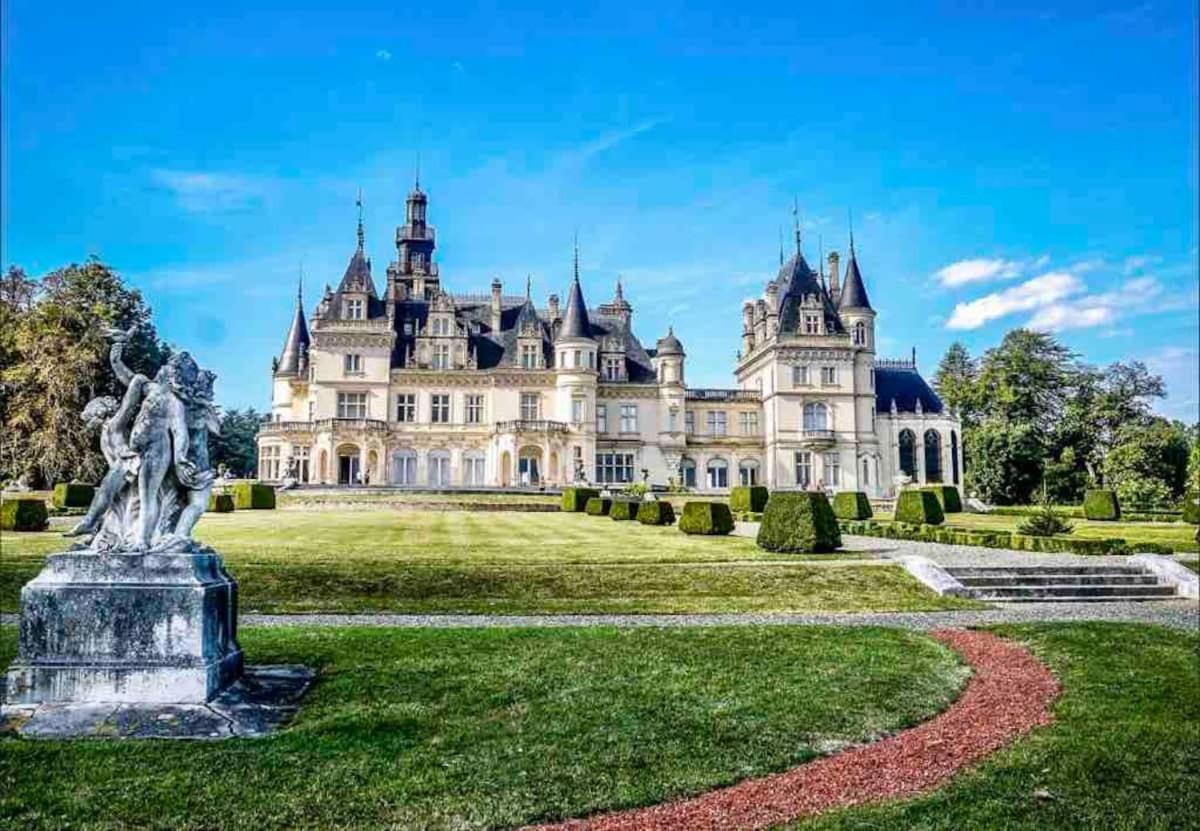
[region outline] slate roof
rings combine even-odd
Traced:
[[[681,343],[673,332],[673,327],[669,327],[668,335],[658,341],[654,353],[656,355],[681,355],[685,354]]]
[[[892,400],[896,403],[897,411],[903,413],[913,413],[916,409],[916,401],[920,401],[924,413],[941,413],[945,408],[937,395],[915,368],[880,367],[876,365],[875,372],[876,413],[890,413]]]
[[[779,292],[779,307],[778,332],[785,334],[796,334],[800,332],[800,320],[799,307],[803,297],[816,295],[820,298],[825,318],[825,331],[830,334],[844,334],[845,330],[830,296],[804,258],[802,253],[798,252],[781,267],[775,282]]]
[[[300,356],[307,354],[310,344],[310,336],[303,309],[302,300],[298,297],[294,316],[281,353],[276,371],[276,375],[294,375],[299,373]]]
[[[591,337],[588,312],[577,275],[571,285],[564,317],[558,333],[558,338],[586,338]]]
[[[851,249],[849,261],[847,265],[842,291],[839,300],[838,309],[858,308],[865,309],[872,309],[854,251]]]

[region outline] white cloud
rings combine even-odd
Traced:
[[[266,181],[257,177],[235,174],[155,168],[150,173],[152,180],[172,193],[183,208],[191,213],[212,213],[239,209],[259,200],[265,195],[267,188]]]
[[[956,304],[947,325],[948,329],[967,330],[979,328],[992,320],[1022,311],[1029,311],[1052,305],[1085,289],[1084,284],[1074,275],[1064,271],[1054,271],[1039,276],[1011,288],[989,294],[972,301]]]
[[[1015,261],[996,258],[975,258],[957,261],[936,271],[934,277],[943,287],[957,287],[974,283],[987,282],[1000,279],[1013,279],[1021,273],[1021,264]]]
[[[386,49],[379,49],[376,53],[376,57],[383,61],[390,61],[392,57],[392,53]]]
[[[1112,323],[1122,316],[1127,316],[1145,307],[1162,293],[1162,285],[1153,277],[1140,277],[1129,280],[1113,291],[1071,298],[1069,301],[1052,304],[1040,309],[1027,323],[1026,327],[1045,331],[1058,331],[1088,328]]]
[[[1192,423],[1200,419],[1200,353],[1194,348],[1174,346],[1167,346],[1147,357],[1146,362],[1149,369],[1163,377],[1167,391],[1167,398],[1155,403],[1155,409],[1163,415]]]

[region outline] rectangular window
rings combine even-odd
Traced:
[[[465,398],[465,408],[466,422],[472,424],[478,424],[483,422],[483,395],[467,395]]]
[[[463,460],[463,473],[465,485],[485,485],[485,459],[481,456],[466,456]]]
[[[364,316],[364,301],[361,299],[349,299],[345,301],[345,318],[352,320],[361,320]]]
[[[606,357],[604,360],[604,378],[608,381],[617,381],[621,379],[621,371],[623,362],[623,358],[619,357]]]
[[[758,413],[754,412],[742,412],[740,415],[740,422],[741,434],[744,436],[751,436],[758,435]]]
[[[707,425],[709,435],[716,436],[726,436],[726,411],[709,411],[707,414]]]
[[[577,368],[581,368],[582,364],[582,354],[581,350],[573,350],[573,367]]]
[[[685,411],[685,433],[690,436],[695,434],[695,412],[691,411]]]
[[[677,428],[677,411],[673,406],[669,411],[668,415],[669,419],[668,430],[673,433]]]
[[[520,405],[521,419],[525,421],[532,421],[540,419],[540,395],[537,393],[521,393],[520,398]]]
[[[818,315],[812,314],[806,314],[804,317],[804,328],[805,334],[820,334],[820,319]]]
[[[396,420],[399,422],[411,423],[416,421],[416,395],[413,393],[402,393],[397,395]]]
[[[523,344],[520,351],[522,368],[527,369],[535,369],[539,367],[539,356],[540,346],[537,344]]]
[[[633,481],[634,465],[634,455],[630,453],[597,453],[596,458],[596,478],[599,483],[610,484],[627,483]]]
[[[796,483],[798,487],[805,488],[809,487],[812,482],[812,453],[807,451],[800,451],[795,453],[795,469]]]
[[[821,368],[821,383],[824,385],[836,385],[837,381],[837,372],[836,367],[831,367],[827,366]]]
[[[837,487],[840,483],[840,461],[838,453],[826,453],[823,459],[823,484],[828,487]]]
[[[636,404],[620,404],[620,433],[638,433],[638,416]]]
[[[450,344],[436,344],[433,348],[433,369],[447,369],[451,368],[450,353]]]
[[[809,370],[808,366],[793,366],[793,386],[805,386],[809,385]]]
[[[580,398],[574,398],[572,401],[572,422],[576,424],[582,423],[584,419],[584,400]]]
[[[338,392],[337,397],[337,417],[344,419],[367,419],[367,394],[363,392]]]
[[[608,432],[607,415],[607,406],[603,404],[598,404],[596,408],[596,432],[599,434],[604,434]]]
[[[436,423],[450,423],[450,394],[433,394],[431,397],[431,422]]]
[[[346,354],[344,357],[344,372],[347,374],[361,374],[363,370],[362,354]]]

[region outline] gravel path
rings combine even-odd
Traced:
[[[949,708],[928,721],[890,737],[809,762],[782,773],[749,780],[692,797],[658,805],[539,826],[535,831],[665,831],[683,828],[704,831],[768,828],[837,808],[915,796],[936,789],[961,769],[981,760],[1031,730],[1052,722],[1051,706],[1058,693],[1058,684],[1049,669],[1018,645],[986,633],[953,630],[936,632],[932,635],[960,653],[975,671],[964,692]]]

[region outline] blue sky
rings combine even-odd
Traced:
[[[741,301],[757,295],[777,267],[780,226],[789,238],[793,197],[798,201],[807,257],[846,246],[846,212],[853,210],[859,260],[879,317],[880,353],[905,356],[914,344],[927,373],[955,338],[978,354],[1018,324],[1051,329],[1091,363],[1140,358],[1167,378],[1165,413],[1197,419],[1197,197],[1196,10],[1193,2],[1107,3],[784,4],[672,2],[613,4],[224,4],[35,3],[6,0],[3,40],[2,261],[37,273],[97,253],[147,294],[164,335],[219,372],[219,394],[226,406],[268,405],[270,357],[281,347],[301,266],[310,301],[326,281],[336,284],[354,247],[355,191],[364,191],[368,248],[380,287],[417,158],[438,232],[443,280],[452,290],[483,292],[496,274],[517,294],[530,273],[537,298],[568,288],[572,235],[579,230],[585,293],[592,305],[606,301],[621,273],[642,340],[651,344],[672,323],[688,350],[690,384],[728,387],[739,339]]]

